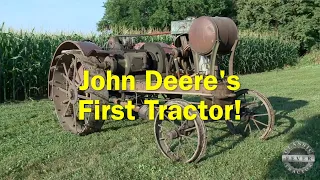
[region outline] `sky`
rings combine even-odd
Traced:
[[[96,33],[96,23],[103,17],[104,11],[103,5],[106,0],[1,0],[0,7],[0,27],[3,22],[7,28],[30,30],[34,29],[38,32],[49,32],[53,33],[62,31],[66,32],[89,33]]]

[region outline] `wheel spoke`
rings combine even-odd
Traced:
[[[57,89],[67,94],[68,94],[68,91],[60,87],[57,88]]]
[[[251,118],[252,120],[267,127],[268,127],[268,125],[257,120],[253,118]]]
[[[89,100],[92,98],[82,95],[78,94],[78,97],[82,99]]]
[[[256,96],[255,96],[253,101],[256,102],[257,98]]]
[[[68,73],[65,63],[62,63],[66,77],[68,74]]]
[[[259,105],[253,109],[252,108],[252,112],[255,112],[262,107],[263,107],[264,104],[262,103]]]
[[[160,124],[157,125],[161,128],[162,131],[162,129],[166,130],[170,130],[169,129],[165,127]]]
[[[69,101],[65,109],[65,110],[62,115],[64,117],[66,117],[66,114],[69,109],[69,107],[71,103],[70,101]]]
[[[196,129],[196,127],[193,127],[185,129],[185,131],[191,131],[195,129]]]
[[[251,133],[251,127],[250,123],[247,123],[245,127],[244,133],[245,131],[246,133],[247,129],[249,129],[249,133]]]
[[[244,121],[246,122],[242,121],[241,121],[236,125],[236,129],[237,128],[241,125],[248,122]],[[233,120],[232,122],[234,122]]]
[[[83,80],[81,80],[81,77],[79,73],[77,68],[76,67],[76,72],[75,76],[76,86],[78,87],[82,84]]]
[[[182,148],[183,145],[182,140],[183,139],[179,138],[178,143],[179,144],[175,146],[174,149],[175,152],[174,155],[175,156],[180,160],[186,160],[188,156],[186,150],[186,148]]]
[[[72,81],[68,78],[70,77],[67,77],[67,76],[63,74],[63,77],[68,81],[69,85],[72,85]]]
[[[254,117],[267,116],[268,116],[268,113],[264,113],[266,114],[258,114],[251,116]]]
[[[80,82],[79,84],[79,82],[75,84],[78,89],[81,85],[82,83],[83,85],[83,78]]]
[[[260,129],[255,120],[253,120],[253,121],[255,125],[258,129],[260,132]]]
[[[76,60],[74,60],[75,63],[73,65],[73,77],[72,81],[73,85],[75,85],[76,73],[77,70],[76,63],[77,65]]]
[[[244,131],[245,133],[247,129],[247,128],[249,124],[250,123],[246,124]]]
[[[180,125],[180,127],[184,127],[185,124],[189,122],[185,120],[184,120],[182,124],[182,120],[179,122],[181,122]]]
[[[170,120],[169,119],[167,115],[165,114],[163,115],[166,117],[166,121],[169,121],[170,122],[177,127],[179,127],[179,125],[175,124],[174,121]]]
[[[257,103],[259,102],[251,102],[249,103],[242,103],[241,107],[244,107],[252,105]]]
[[[198,139],[190,137],[191,136],[179,135],[180,136],[189,140],[192,140],[198,142]]]
[[[73,67],[75,62],[75,59],[73,58],[71,63],[70,66],[71,67]]]

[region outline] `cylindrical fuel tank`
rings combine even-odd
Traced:
[[[230,53],[233,45],[238,38],[238,29],[236,25],[232,19],[225,17],[215,17],[203,16],[194,20],[190,27],[189,32],[189,43],[191,48],[195,51],[201,55],[208,55],[212,53],[212,50],[217,40],[220,40],[220,43],[218,51],[219,54],[226,54]]]

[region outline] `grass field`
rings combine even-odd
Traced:
[[[63,131],[59,125],[53,113],[53,103],[47,100],[31,101],[20,103],[9,103],[0,105],[0,179],[21,179],[25,177],[29,179],[303,179],[319,179],[320,175],[320,147],[320,90],[319,86],[320,64],[264,73],[241,76],[242,88],[250,88],[261,92],[268,97],[277,113],[276,118],[276,128],[269,140],[263,141],[249,137],[245,138],[228,134],[224,121],[209,124],[207,128],[209,135],[207,153],[206,157],[197,164],[180,164],[171,162],[162,155],[154,142],[153,127],[153,121],[110,121],[105,124],[102,132],[83,137],[79,137]],[[304,141],[310,144],[316,152],[316,161],[312,169],[304,175],[293,175],[285,169],[281,161],[281,155],[288,144],[297,139]]]

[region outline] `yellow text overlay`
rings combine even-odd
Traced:
[[[148,105],[149,109],[148,114],[149,120],[154,120],[157,115],[159,120],[195,120],[198,114],[201,120],[209,120],[209,118],[212,120],[231,120],[231,112],[235,112],[235,120],[240,120],[240,101],[236,100],[235,104],[222,106],[217,105],[207,106],[204,101],[201,101],[199,105],[188,105],[183,108],[178,105],[172,105],[168,106],[159,104],[159,100],[144,100],[144,104]],[[111,119],[116,120],[122,120],[126,119],[131,120],[135,120],[135,116],[133,115],[133,111],[135,107],[132,103],[132,101],[128,101],[126,106],[116,105],[108,105],[100,104],[99,100],[79,100],[79,120],[85,120],[85,113],[94,113],[95,120],[107,120],[110,112],[112,112]],[[205,112],[209,112],[209,117],[207,116]],[[122,110],[126,110],[126,118],[125,116],[125,112]],[[165,113],[167,109],[170,112]],[[85,107],[89,105],[92,107]],[[157,107],[157,111],[155,107]]]
[[[217,88],[218,82],[217,78],[212,75],[205,76],[201,75],[196,75],[192,77],[188,75],[184,75],[179,78],[172,75],[169,75],[163,78],[161,74],[157,71],[151,70],[147,70],[145,80],[146,85],[145,90],[150,91],[156,91],[162,86],[169,91],[174,91],[179,87],[181,90],[188,91],[192,89],[199,91],[202,85],[206,90],[211,91],[215,90]],[[125,91],[127,90],[134,91],[136,82],[135,78],[133,75],[121,76],[112,74],[111,71],[106,71],[106,76],[96,75],[89,79],[89,71],[85,69],[83,79],[83,84],[79,88],[79,90],[84,91],[91,87],[96,91],[107,90],[120,90]],[[227,81],[229,85],[227,87],[229,90],[234,91],[240,89],[239,77],[235,75],[227,76]],[[224,77],[225,72],[221,70],[220,75]]]

